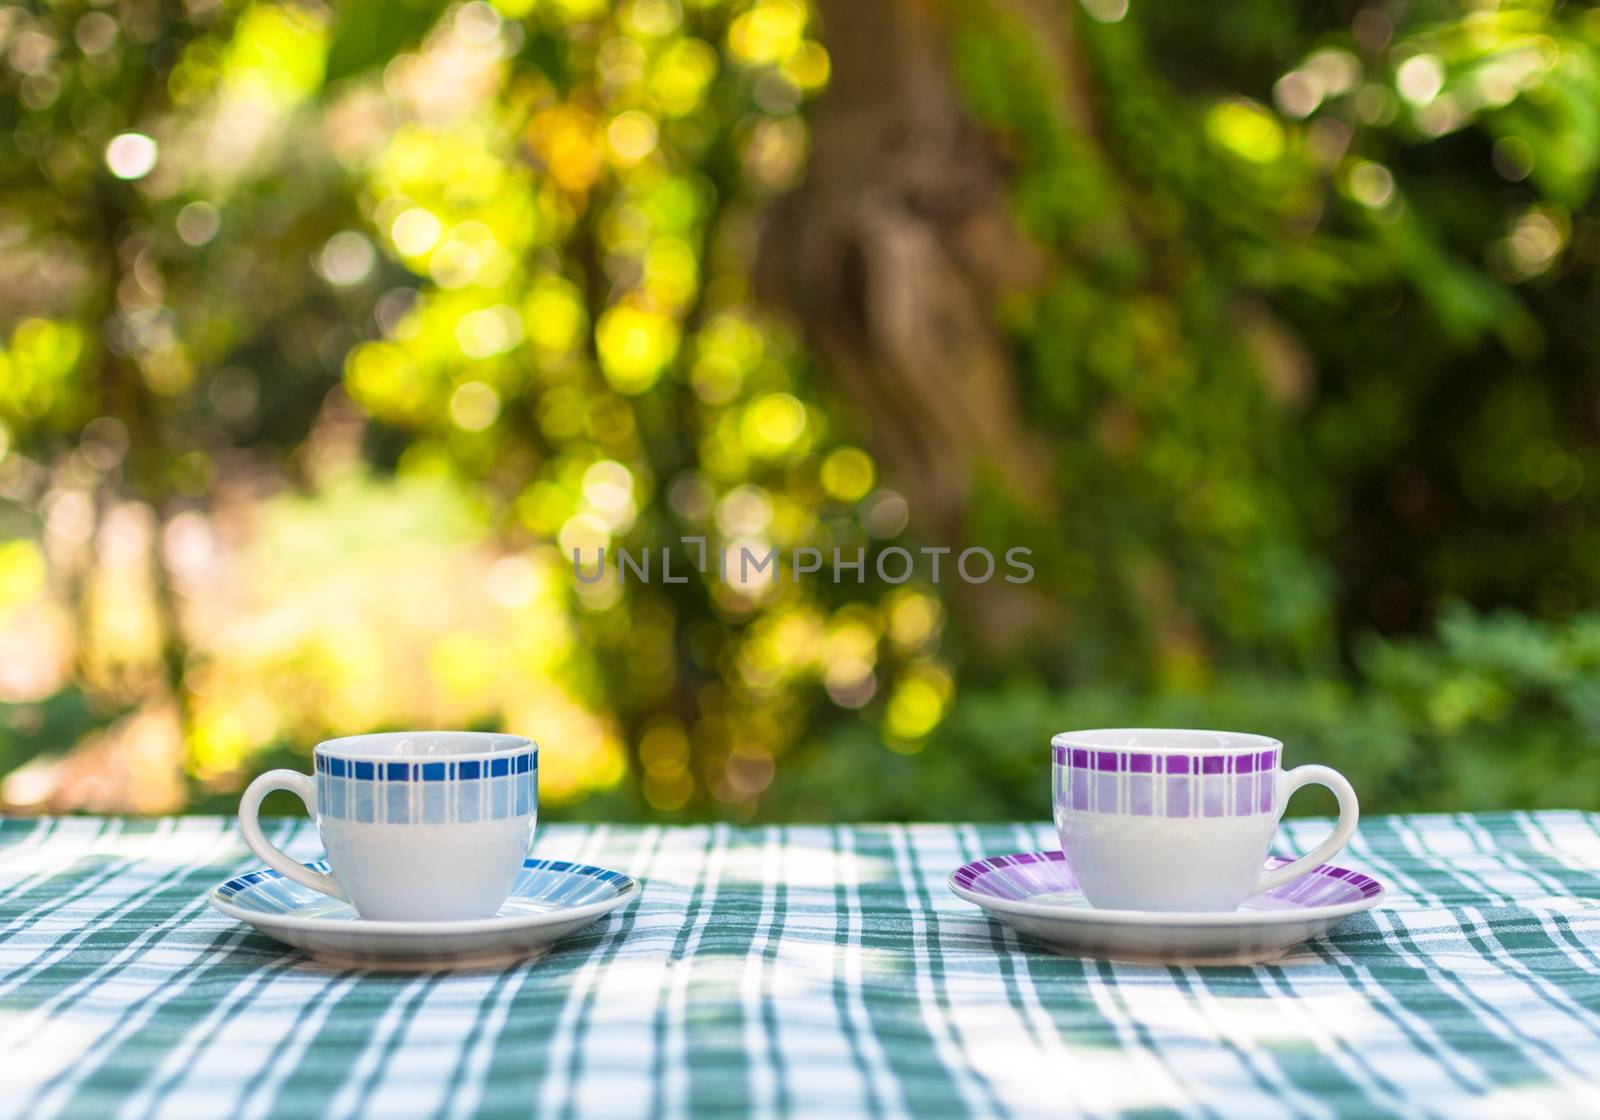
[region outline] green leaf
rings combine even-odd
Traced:
[[[418,41],[431,25],[442,7],[431,0],[348,0],[338,7],[338,21],[329,47],[324,88],[386,63],[399,52]]]

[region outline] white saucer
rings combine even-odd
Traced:
[[[1164,912],[1092,909],[1084,898],[1061,851],[1009,855],[974,861],[952,872],[948,885],[956,895],[983,908],[991,917],[1039,940],[1051,950],[1068,955],[1088,955],[1141,963],[1211,964],[1247,964],[1275,959],[1305,940],[1328,933],[1344,919],[1377,905],[1386,894],[1383,885],[1371,876],[1327,863],[1284,885],[1250,899],[1234,912]],[[1274,857],[1268,866],[1278,866],[1290,861]]]
[[[634,899],[642,889],[637,881],[625,874],[589,865],[541,859],[527,859],[498,915],[487,919],[441,922],[366,921],[347,904],[283,878],[276,871],[262,869],[228,880],[212,890],[208,901],[220,912],[250,924],[262,933],[302,950],[320,962],[339,967],[387,970],[426,970],[495,967],[542,956],[554,942]],[[321,872],[329,869],[325,861],[306,865]]]

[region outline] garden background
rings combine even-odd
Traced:
[[[1600,805],[1600,214],[1600,12],[1571,2],[1154,4],[1136,0],[639,0],[355,1],[63,0],[0,9],[0,804],[10,811],[227,811],[253,773],[306,763],[320,737],[407,726],[502,728],[538,738],[546,812],[591,819],[1041,818],[1051,731],[1102,725],[1213,726],[1265,731],[1350,775],[1369,810]],[[666,547],[688,568],[687,536],[723,546],[867,550],[863,581],[575,580],[572,549]],[[892,547],[1032,549],[1032,583],[878,579],[869,557]]]

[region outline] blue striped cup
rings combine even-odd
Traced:
[[[531,843],[537,819],[537,744],[523,737],[492,733],[417,731],[363,735],[327,740],[314,748],[314,776],[280,768],[253,780],[241,799],[239,816],[245,842],[267,865],[289,879],[351,904],[365,920],[438,921],[492,918],[507,897]],[[260,803],[268,793],[281,789],[301,797],[316,823],[332,874],[315,871],[290,858],[266,839],[258,823]]]
[[[1351,837],[1358,819],[1358,800],[1346,778],[1328,767],[1311,765],[1282,770],[1282,743],[1266,736],[1226,731],[1124,728],[1064,732],[1052,737],[1054,819],[1066,858],[1088,903],[1097,908],[1150,911],[1232,911],[1247,899],[1296,879],[1333,857]],[[1323,784],[1335,794],[1340,814],[1331,835],[1307,855],[1270,871],[1265,865],[1273,837],[1292,792],[1308,784]]]

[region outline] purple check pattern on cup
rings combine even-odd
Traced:
[[[1278,748],[1250,752],[1200,755],[1102,748],[1055,746],[1055,804],[1080,811],[1175,818],[1188,817],[1240,817],[1275,813],[1275,775],[1279,765]]]

